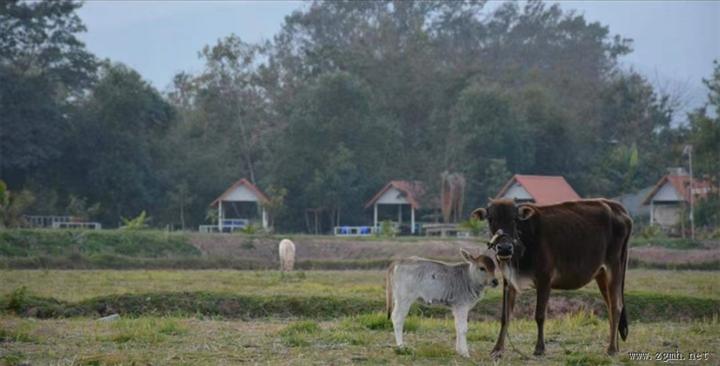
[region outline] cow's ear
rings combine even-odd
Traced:
[[[468,262],[474,262],[474,258],[473,257],[469,252],[462,248],[461,247],[460,252],[464,260]]]
[[[536,212],[536,211],[533,207],[525,205],[523,206],[518,207],[518,218],[521,220],[527,220],[537,213]]]
[[[474,210],[471,215],[472,218],[482,221],[483,219],[484,221],[487,216],[487,210],[484,208],[479,208],[475,210]]]

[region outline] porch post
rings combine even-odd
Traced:
[[[401,225],[402,223],[402,204],[398,204],[398,225]]]
[[[265,229],[269,228],[268,227],[268,218],[266,210],[263,206],[262,208],[262,227]]]
[[[415,210],[413,206],[411,204],[411,233],[414,234],[415,234]]]
[[[223,218],[224,214],[223,213],[222,200],[219,200],[218,203],[218,228],[219,232],[223,233]]]
[[[378,222],[378,205],[376,202],[373,207],[374,207],[374,213],[373,211],[374,216],[373,223],[374,223],[373,227],[374,229],[372,230],[377,230]]]
[[[650,223],[648,223],[652,226],[654,222],[654,202],[651,198],[650,209]]]

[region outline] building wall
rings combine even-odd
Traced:
[[[520,201],[528,201],[533,200],[532,196],[519,184],[516,181],[505,193],[502,198],[511,199],[515,198]]]
[[[662,227],[667,228],[677,226],[680,222],[681,207],[677,204],[654,204],[653,209],[653,223]]]
[[[393,187],[389,188],[377,201],[378,204],[410,204],[404,196],[402,192]]]
[[[257,202],[258,200],[254,193],[244,186],[242,185],[235,188],[228,196],[223,199],[223,201],[242,201]]]
[[[681,198],[678,193],[676,189],[670,183],[666,181],[664,185],[656,192],[653,198],[654,201],[681,201]]]

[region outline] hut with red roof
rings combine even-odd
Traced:
[[[643,203],[650,206],[650,225],[658,225],[668,231],[672,231],[683,225],[682,215],[688,212],[692,191],[692,199],[697,202],[706,198],[711,189],[711,185],[707,180],[697,179],[692,180],[692,189],[691,186],[691,178],[681,169],[674,169],[671,173],[664,176],[660,179],[646,197]]]
[[[539,205],[548,205],[568,201],[580,200],[580,197],[565,179],[561,176],[520,175],[514,175],[502,188],[496,196],[496,198],[514,199],[518,202],[522,202],[533,203]]]
[[[212,207],[216,207],[218,211],[218,219],[217,230],[221,232],[232,231],[243,228],[250,224],[258,215],[263,228],[267,229],[268,225],[267,213],[263,205],[269,201],[266,194],[248,180],[243,178],[234,183],[209,205]],[[212,227],[204,224],[200,229],[202,231],[214,231]]]
[[[402,225],[403,217],[403,207],[406,207],[410,213],[410,231],[412,234],[416,233],[415,217],[416,211],[422,207],[422,202],[426,192],[424,184],[418,181],[393,180],[388,183],[379,191],[366,203],[365,208],[373,207],[373,227],[378,228],[378,210],[380,205],[385,206],[397,206],[397,220],[398,225]]]

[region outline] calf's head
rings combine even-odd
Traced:
[[[495,263],[491,257],[482,254],[477,256],[474,256],[464,249],[460,250],[463,259],[470,264],[470,274],[473,279],[479,282],[484,286],[489,286],[496,287],[498,284],[498,280],[495,275]]]
[[[501,199],[496,200],[491,200],[487,208],[479,208],[472,212],[472,217],[481,220],[487,220],[490,230],[491,238],[488,244],[490,248],[494,248],[496,252],[496,256],[499,261],[508,261],[514,256],[519,257],[523,255],[524,247],[520,240],[520,233],[517,226],[523,221],[530,219],[536,212],[535,207],[528,205],[518,205],[513,200]]]

